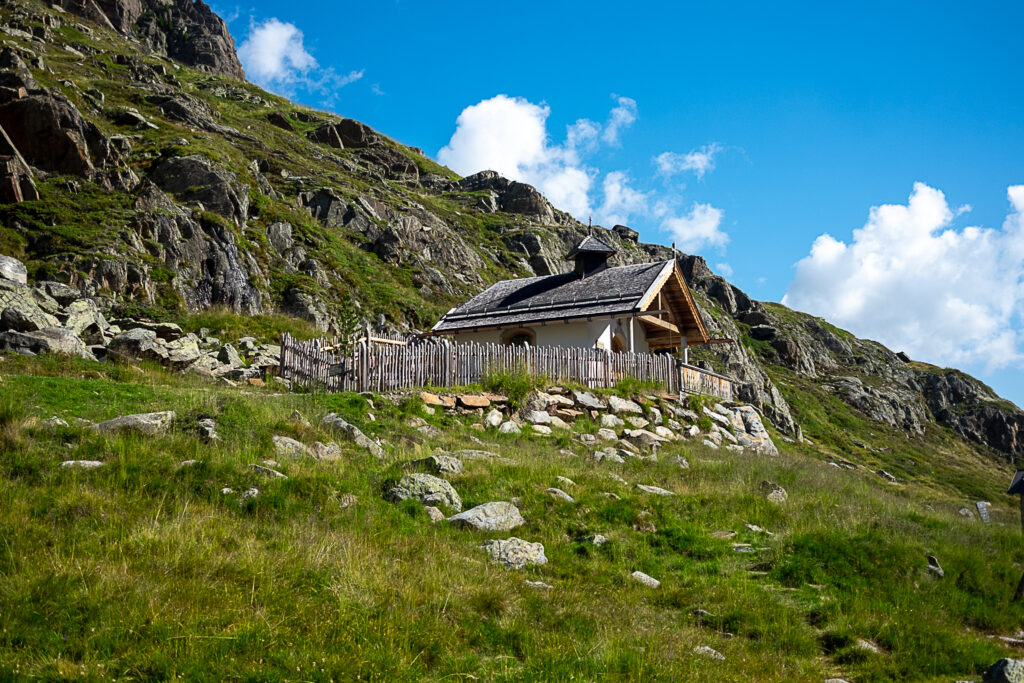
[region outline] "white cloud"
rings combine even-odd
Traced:
[[[619,134],[622,129],[627,128],[637,119],[638,111],[636,101],[631,98],[613,95],[617,103],[610,113],[608,122],[605,127],[602,136],[603,141],[609,145],[616,146],[620,145]]]
[[[884,205],[871,208],[867,224],[854,231],[850,245],[825,233],[816,239],[809,254],[796,265],[796,274],[782,303],[819,316],[918,358],[945,365],[981,363],[989,370],[1022,363],[1024,356],[1020,348],[1024,313],[1024,185],[1007,188],[1012,209],[1000,230],[969,226],[959,231],[950,227],[955,216],[941,191],[917,182],[906,205]]]
[[[646,213],[650,195],[637,190],[630,186],[630,180],[625,172],[619,171],[607,173],[603,182],[603,201],[597,212],[597,217],[600,222],[609,226],[628,223],[630,216]]]
[[[620,97],[605,127],[588,119],[580,119],[566,128],[565,143],[551,144],[546,125],[550,112],[549,107],[532,103],[523,98],[498,95],[465,108],[457,118],[455,131],[448,143],[438,152],[438,160],[461,174],[466,175],[489,169],[509,178],[534,185],[558,208],[569,212],[585,222],[592,213],[590,194],[598,172],[582,163],[582,156],[595,152],[601,140],[608,141],[608,132],[614,125],[615,131],[612,138],[617,140],[618,130],[635,119],[636,103],[628,98]],[[626,204],[614,210],[622,212],[632,200],[625,189],[621,198]]]
[[[696,253],[708,247],[724,248],[730,237],[720,229],[723,214],[722,210],[705,203],[694,202],[688,214],[681,216],[671,215],[664,219],[661,226],[663,230],[671,234],[675,241],[678,249],[688,253]]]
[[[684,171],[692,171],[700,179],[708,172],[714,169],[715,156],[723,149],[719,143],[712,143],[684,154],[672,152],[664,152],[653,159],[659,173],[667,178]]]
[[[734,271],[730,264],[723,262],[721,263],[717,263],[715,267],[718,272],[723,276],[728,278],[733,275]]]
[[[251,22],[249,34],[237,50],[249,80],[275,92],[289,96],[299,89],[326,94],[333,100],[333,90],[363,78],[363,71],[351,71],[345,75],[339,75],[331,68],[323,69],[305,47],[303,33],[293,24],[272,18],[259,23]]]

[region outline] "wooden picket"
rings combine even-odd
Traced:
[[[510,346],[496,344],[456,343],[437,339],[408,341],[376,339],[367,335],[346,346],[353,349],[350,354],[342,354],[337,339],[298,341],[285,332],[282,336],[280,376],[298,386],[320,391],[367,391],[382,392],[420,386],[452,387],[478,383],[489,373],[515,371],[524,367],[531,375],[547,377],[551,383],[576,382],[590,387],[609,388],[625,378],[659,382],[670,392],[709,394],[726,400],[732,400],[732,381],[727,377],[683,363],[669,354],[614,352],[593,348]]]

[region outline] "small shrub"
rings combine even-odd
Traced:
[[[507,371],[488,372],[483,376],[482,385],[485,390],[506,395],[514,408],[520,407],[523,400],[534,390],[547,384],[547,378],[543,376],[538,377],[532,376],[523,366],[513,370]]]

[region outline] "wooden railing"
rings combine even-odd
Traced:
[[[316,390],[381,392],[422,386],[453,387],[479,383],[490,373],[524,370],[534,376],[546,376],[551,383],[573,382],[596,388],[610,388],[623,378],[659,382],[670,392],[709,394],[725,400],[732,400],[732,381],[727,377],[682,363],[676,357],[666,354],[611,352],[594,348],[540,347],[469,343],[453,343],[446,340],[419,340],[407,344],[381,343],[365,339],[358,341],[349,355],[336,352],[337,344],[328,340],[298,341],[286,333],[282,337],[280,376],[296,385]]]

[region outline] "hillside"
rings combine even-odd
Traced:
[[[639,242],[628,227],[587,227],[553,206],[536,189],[486,171],[464,178],[360,122],[296,105],[246,82],[225,25],[204,3],[190,0],[63,0],[57,5],[20,0],[0,5],[0,406],[0,626],[0,678],[187,678],[305,680],[380,678],[782,680],[943,680],[979,674],[999,657],[1019,652],[1022,608],[1010,600],[1024,564],[1016,501],[1002,493],[1024,456],[1024,412],[966,373],[927,365],[780,304],[753,300],[692,255],[677,256],[711,334],[737,343],[691,349],[692,360],[737,379],[735,412],[749,404],[777,448],[778,456],[727,448],[740,424],[717,426],[713,404],[660,395],[656,386],[620,390],[672,438],[605,458],[595,440],[605,415],[596,413],[559,429],[503,434],[483,423],[486,413],[430,406],[417,391],[391,396],[293,394],[262,381],[283,331],[305,338],[345,331],[357,320],[384,331],[423,331],[452,306],[500,279],[561,272],[566,251],[589,232],[615,247],[619,264],[670,258],[671,249]],[[452,454],[462,471],[445,473],[465,507],[514,499],[524,521],[512,534],[543,545],[548,563],[515,571],[490,563],[479,545],[509,536],[433,522],[420,502],[388,500],[413,460]],[[95,423],[125,414],[174,410],[174,418],[152,433],[96,430]],[[497,378],[491,389],[534,408],[557,416],[557,400],[524,390],[523,378]],[[333,412],[360,428],[382,449],[377,458],[324,418]],[[764,480],[782,485],[789,499],[770,501]],[[629,578],[636,570],[662,581],[653,589]],[[976,501],[991,501],[991,523],[979,521]],[[572,501],[547,493],[564,488]]]

